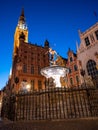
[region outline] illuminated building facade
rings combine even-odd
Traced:
[[[81,85],[81,78],[80,80],[81,74],[80,75],[81,67],[81,63],[77,58],[77,54],[76,54],[71,50],[69,48],[68,54],[68,58],[66,66],[69,68],[68,79],[68,86],[73,87],[75,87]]]
[[[81,46],[77,47],[77,52],[78,60],[80,60],[82,64],[82,69],[84,70],[85,74],[85,80],[88,79],[89,76],[92,80],[96,80],[97,82],[98,72],[98,21],[97,23],[84,32],[79,31],[80,39],[80,45]],[[81,77],[81,82],[83,82],[83,80]]]
[[[22,89],[26,90],[25,89],[26,86],[26,89],[34,90],[43,89],[45,86],[45,79],[40,73],[40,69],[49,65],[49,54],[47,52],[49,48],[49,42],[46,40],[44,44],[44,46],[45,47],[39,46],[35,44],[28,43],[28,29],[26,23],[24,14],[24,10],[23,9],[19,19],[18,24],[15,31],[14,40],[13,60],[12,71],[11,81],[11,85],[13,90],[11,91],[16,91],[16,92]]]

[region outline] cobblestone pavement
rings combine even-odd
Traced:
[[[80,119],[70,120],[54,121],[26,121],[22,122],[22,121],[17,122],[7,121],[9,120],[0,121],[0,130],[98,130],[98,118],[92,118],[88,119]]]

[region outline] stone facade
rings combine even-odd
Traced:
[[[85,70],[85,77],[86,77],[90,76],[92,79],[96,79],[95,78],[98,74],[98,67],[97,69],[98,63],[98,57],[97,58],[96,54],[98,55],[98,21],[97,23],[84,32],[79,31],[80,39],[80,45],[77,49],[77,52],[78,60],[80,60],[82,64],[82,69]],[[81,77],[81,79],[83,83],[83,79]]]

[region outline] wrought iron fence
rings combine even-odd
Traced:
[[[65,119],[78,118],[89,117],[93,117],[98,116],[98,89],[93,88],[87,88],[79,87],[77,88],[50,88],[48,89],[24,93],[22,92],[15,95],[10,98],[10,110],[8,118],[12,120],[46,120]]]

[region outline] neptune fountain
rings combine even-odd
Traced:
[[[41,74],[47,78],[51,78],[51,77],[54,79],[54,83],[56,87],[62,87],[61,84],[60,79],[61,77],[65,77],[68,72],[69,72],[68,68],[67,68],[64,66],[61,65],[63,64],[59,65],[57,63],[59,55],[58,55],[54,49],[53,51],[50,47],[49,49],[50,62],[50,66],[46,67],[41,69]]]

